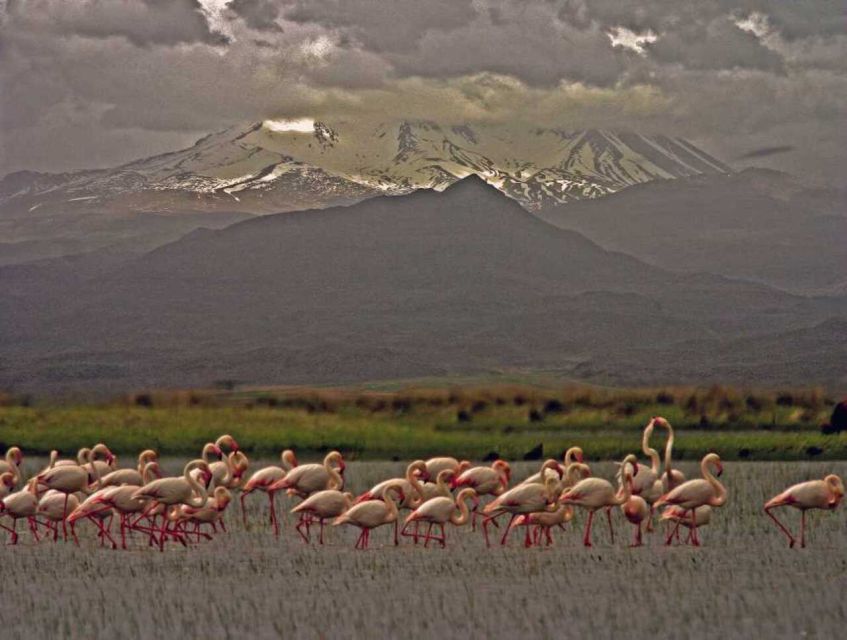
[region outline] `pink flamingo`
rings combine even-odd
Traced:
[[[354,548],[364,550],[368,548],[370,531],[376,527],[396,522],[398,515],[398,503],[402,498],[403,491],[401,482],[394,482],[386,487],[381,500],[368,500],[354,505],[333,521],[333,526],[348,524],[360,527],[361,532]]]
[[[135,498],[135,494],[139,487],[161,477],[161,472],[157,461],[151,461],[146,464],[141,474],[142,482],[137,485],[126,484],[115,487],[107,487],[104,491],[98,492],[92,501],[94,505],[102,505],[103,510],[114,510],[119,516],[122,549],[126,549],[126,532],[133,528],[129,517],[145,511],[148,501]],[[148,516],[156,517],[151,511]]]
[[[270,508],[270,522],[274,529],[275,534],[280,533],[275,508],[275,492],[269,490],[270,486],[281,479],[292,469],[299,465],[293,450],[287,449],[280,454],[281,467],[273,466],[265,467],[256,471],[244,485],[240,498],[244,526],[247,527],[247,518],[244,500],[250,494],[255,491],[264,491],[268,496]]]
[[[698,507],[706,505],[713,507],[720,507],[726,502],[727,492],[725,488],[711,472],[710,467],[714,466],[718,477],[722,474],[723,469],[720,457],[714,453],[709,453],[701,461],[701,470],[702,478],[690,480],[678,486],[663,496],[654,503],[654,508],[659,508],[664,505],[668,504],[677,506],[689,512],[689,521],[691,525],[691,541],[694,546],[699,546],[700,542],[697,533],[696,518],[695,511]],[[680,523],[678,522],[666,539],[666,545],[670,545],[673,537],[678,531]]]
[[[565,477],[568,469],[575,463],[584,464],[584,453],[581,447],[575,446],[569,448],[565,453],[563,457],[563,464],[558,464],[558,472],[551,468],[535,473],[521,482],[524,483],[533,483],[544,484],[547,477],[554,477],[557,473],[559,478]]]
[[[425,462],[426,470],[425,478],[435,478],[443,470],[448,469],[453,471],[457,476],[471,467],[471,463],[466,460],[460,461],[453,457],[445,456],[435,457],[429,459]]]
[[[230,491],[224,486],[219,486],[214,489],[212,497],[207,498],[206,504],[202,507],[197,508],[186,505],[177,506],[174,510],[174,520],[183,526],[187,524],[194,524],[193,534],[196,535],[198,542],[201,536],[211,539],[208,534],[201,532],[200,527],[204,524],[210,525],[213,532],[217,533],[217,524],[220,524],[224,531],[226,531],[222,516],[232,499]]]
[[[689,529],[689,533],[686,542],[691,544],[692,540],[691,537],[692,523],[687,511],[679,507],[673,506],[668,506],[662,513],[660,517],[661,521],[675,522]],[[694,524],[698,529],[710,523],[712,511],[711,507],[707,505],[703,505],[694,509]],[[676,541],[680,540],[678,530],[675,536]]]
[[[558,476],[547,477],[545,484],[531,483],[523,483],[503,493],[484,507],[483,514],[487,516],[483,521],[483,531],[487,547],[489,542],[487,527],[491,520],[503,513],[510,513],[511,517],[501,540],[501,545],[505,545],[512,523],[519,515],[542,511],[553,510],[555,501],[559,491],[561,469],[557,461],[550,458],[543,464],[540,472],[543,476],[546,469],[553,469]],[[526,547],[531,545],[529,527],[527,528],[525,542]]]
[[[351,507],[354,501],[352,493],[344,492],[334,489],[327,489],[313,494],[292,509],[291,513],[306,514],[317,519],[320,525],[319,544],[324,545],[324,526],[325,520],[339,517]],[[307,544],[310,540],[308,523],[302,516],[295,529]],[[302,530],[302,526],[306,526],[306,534]]]
[[[800,543],[801,548],[805,548],[805,529],[806,513],[809,509],[832,510],[838,506],[844,497],[845,489],[843,482],[839,476],[831,474],[820,480],[807,481],[793,485],[770,500],[764,506],[765,512],[776,524],[788,538],[790,548],[794,547],[796,540],[789,530],[771,511],[776,508],[786,506],[793,507],[801,511]]]
[[[48,527],[52,530],[54,543],[58,538],[58,533],[59,523],[69,516],[79,505],[79,500],[75,494],[70,494],[65,505],[65,494],[54,490],[49,490],[39,499],[36,510],[36,514],[44,517],[48,524]],[[71,526],[71,533],[74,540],[78,542],[73,523]]]
[[[390,487],[396,485],[400,487],[400,496],[398,508],[411,510],[417,508],[423,501],[423,489],[419,481],[421,477],[428,478],[425,461],[417,460],[408,465],[404,478],[392,478],[381,482],[356,498],[355,504],[375,500],[380,500],[384,498],[386,490]],[[399,545],[399,524],[397,519],[394,519],[394,544]],[[449,467],[441,470],[450,472]]]
[[[146,517],[153,509],[159,505],[169,506],[185,504],[194,507],[205,507],[207,496],[206,485],[211,479],[211,473],[207,462],[201,459],[190,461],[185,467],[182,477],[163,478],[155,480],[136,490],[132,495],[137,499],[150,500],[148,507],[133,523],[133,528],[137,528],[137,524],[141,517]],[[167,535],[185,544],[180,532],[175,529],[169,529],[166,517],[164,522],[159,530],[159,545],[160,551],[164,551],[164,543]],[[202,482],[195,478],[191,473],[195,470],[199,470]]]
[[[1,499],[13,492],[16,485],[16,480],[15,475],[11,472],[6,472],[1,474],[0,475],[0,499]]]
[[[6,452],[3,460],[0,460],[0,474],[10,473],[14,481],[12,487],[16,487],[20,480],[20,466],[23,462],[23,455],[21,449],[16,446],[11,446]]]
[[[507,461],[499,459],[493,462],[490,467],[482,466],[473,467],[460,474],[453,482],[453,488],[473,488],[475,492],[473,497],[472,516],[472,530],[475,530],[481,497],[486,495],[499,496],[507,489],[511,478],[511,467]]]
[[[127,468],[117,469],[106,474],[101,478],[101,482],[104,487],[126,485],[131,485],[140,486],[144,483],[143,476],[144,469],[147,464],[158,460],[158,455],[155,450],[147,449],[139,453],[137,468]]]
[[[38,500],[35,491],[35,482],[31,480],[24,489],[8,495],[0,501],[0,516],[7,515],[12,519],[12,528],[0,523],[0,527],[10,532],[11,536],[10,545],[16,545],[19,537],[16,531],[16,524],[19,519],[27,519],[31,533],[36,542],[39,540],[36,527],[37,523],[35,519]]]
[[[613,507],[625,504],[631,497],[630,482],[622,482],[617,491],[609,481],[601,478],[585,478],[563,493],[559,500],[563,504],[570,504],[584,508],[589,512],[583,539],[584,546],[592,547],[591,530],[594,514],[598,510],[603,508],[606,512],[611,542],[614,543],[614,530],[611,517],[611,511]],[[631,454],[622,462],[624,466],[631,463],[634,469],[638,470],[635,456]]]
[[[634,494],[632,490],[633,486],[633,477],[634,473],[639,471],[637,464],[637,460],[634,454],[626,457],[622,464],[622,468],[624,476],[624,482],[629,485],[631,494],[627,500],[621,505],[622,512],[627,520],[634,525],[634,538],[631,547],[642,546],[643,542],[642,537],[642,524],[645,520],[650,522],[652,510],[645,499],[642,496]]]
[[[429,541],[433,539],[441,543],[442,548],[446,546],[446,537],[444,526],[449,520],[454,526],[462,526],[468,522],[470,514],[466,501],[476,497],[474,488],[463,488],[455,498],[444,496],[437,496],[426,501],[409,515],[404,524],[404,531],[411,523],[428,522],[428,527],[425,536],[424,548],[428,546]],[[441,536],[432,536],[431,532],[434,524],[440,528]],[[446,473],[453,474],[452,470],[446,469],[439,472],[439,477]]]
[[[84,492],[89,488],[89,474],[90,469],[95,475],[95,480],[99,487],[101,479],[99,466],[93,464],[88,468],[74,464],[57,465],[36,476],[36,490],[41,486],[58,491],[65,494],[66,504],[71,493]],[[63,538],[67,541],[67,520],[62,520]],[[88,463],[94,462],[93,458],[95,454],[93,450],[87,450]],[[67,503],[63,510],[67,512]]]

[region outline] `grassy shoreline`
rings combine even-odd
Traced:
[[[418,388],[387,392],[329,389],[225,390],[142,393],[109,403],[93,405],[0,406],[0,450],[15,444],[34,454],[45,454],[55,448],[67,454],[98,441],[106,441],[113,450],[126,456],[150,445],[166,455],[189,455],[220,433],[232,433],[249,453],[270,457],[286,446],[308,455],[337,448],[353,459],[405,459],[445,453],[476,460],[496,456],[519,460],[531,453],[558,457],[567,446],[581,445],[591,459],[614,459],[640,449],[640,431],[653,414],[666,416],[676,429],[675,458],[694,460],[710,449],[727,459],[778,460],[847,459],[847,434],[823,435],[819,426],[828,420],[834,400],[818,389],[754,392],[718,387],[699,389],[602,390],[581,388],[549,389],[517,385],[484,387]],[[665,434],[657,432],[652,445],[662,447]]]

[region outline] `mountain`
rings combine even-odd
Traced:
[[[757,281],[798,293],[844,295],[847,290],[847,192],[833,189],[811,188],[792,176],[771,170],[749,169],[739,173],[699,175],[672,181],[656,181],[635,186],[602,199],[571,203],[566,206],[545,209],[538,214],[552,224],[581,232],[606,248],[624,252],[666,269],[688,272],[710,272]]]
[[[220,230],[200,230],[130,261],[98,264],[93,256],[82,270],[47,263],[0,268],[0,387],[39,392],[84,391],[113,392],[146,386],[203,385],[222,378],[254,383],[327,383],[504,370],[546,370],[573,377],[641,384],[647,379],[671,383],[718,379],[730,345],[780,344],[780,337],[831,323],[836,334],[847,316],[847,299],[796,297],[767,287],[704,274],[678,275],[601,248],[578,233],[548,225],[478,178],[469,177],[441,192],[422,190],[405,196],[373,198],[352,206],[258,217]],[[797,353],[799,383],[842,381],[847,341],[830,343],[828,352]],[[794,371],[757,369],[756,385],[794,376]],[[742,378],[751,372],[740,361],[732,374]],[[640,360],[633,357],[633,349],[642,349]]]
[[[0,179],[0,237],[15,247],[0,247],[0,263],[53,256],[59,251],[90,251],[137,235],[140,213],[183,218],[179,225],[204,226],[186,215],[213,212],[220,214],[265,214],[350,204],[376,195],[403,194],[419,188],[442,189],[473,172],[529,209],[606,195],[633,185],[655,180],[730,171],[728,167],[681,138],[599,130],[572,131],[513,125],[444,125],[423,121],[372,123],[348,121],[330,125],[316,121],[263,121],[234,127],[205,137],[190,148],[136,161],[113,169],[49,174],[22,171]],[[129,216],[136,229],[122,238],[119,231]]]

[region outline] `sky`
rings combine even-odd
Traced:
[[[843,0],[430,0],[0,0],[0,175],[17,170],[64,171],[107,166],[190,145],[200,136],[241,122],[268,119],[430,119],[450,124],[517,122],[572,129],[603,127],[684,136],[736,167],[766,166],[843,186],[847,154],[847,1]]]

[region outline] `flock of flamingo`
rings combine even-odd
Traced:
[[[575,506],[588,511],[582,544],[592,547],[592,524],[595,513],[604,509],[613,544],[612,511],[617,508],[634,527],[632,547],[643,545],[643,532],[652,532],[655,512],[668,524],[664,544],[682,543],[680,526],[689,530],[684,543],[700,546],[698,529],[711,521],[712,510],[726,504],[727,490],[718,479],[723,470],[719,455],[709,452],[700,462],[701,478],[689,480],[672,465],[673,429],[666,419],[655,416],[644,429],[641,448],[651,462],[645,466],[631,453],[620,463],[615,483],[593,476],[579,446],[568,449],[562,462],[546,460],[538,472],[512,487],[510,463],[498,459],[489,466],[475,466],[448,456],[411,462],[403,477],[387,479],[357,497],[345,490],[345,462],[340,452],[330,452],[320,464],[299,464],[291,449],[281,453],[281,465],[261,468],[244,481],[250,462],[233,437],[227,434],[202,447],[201,458],[188,462],[181,477],[162,477],[156,452],[148,449],[139,454],[137,468],[116,468],[116,458],[104,443],[80,450],[76,460],[60,459],[56,450],[51,453],[49,465],[23,484],[20,469],[23,457],[20,447],[9,448],[0,464],[0,516],[11,518],[11,526],[0,524],[9,534],[9,545],[18,543],[17,522],[25,519],[36,543],[44,535],[77,541],[76,524],[84,519],[94,524],[101,544],[117,548],[111,521],[118,518],[120,546],[127,549],[127,536],[136,533],[145,536],[149,544],[163,550],[168,541],[189,545],[226,529],[223,518],[235,491],[240,490],[242,517],[247,527],[246,497],[260,491],[268,496],[270,525],[277,536],[280,528],[274,497],[280,491],[301,501],[290,510],[299,517],[294,528],[307,544],[311,541],[311,527],[319,527],[318,542],[324,544],[324,524],[351,525],[362,530],[354,548],[367,550],[372,529],[393,524],[395,545],[402,535],[428,547],[431,542],[446,546],[445,525],[480,527],[489,547],[489,528],[508,515],[499,544],[506,545],[510,533],[523,526],[525,547],[553,544],[552,531],[573,519]],[[810,509],[833,510],[844,497],[844,484],[837,475],[828,475],[823,479],[799,483],[778,494],[764,505],[765,512],[795,546],[797,538],[773,511],[789,505],[801,511],[799,546],[805,547],[806,512]],[[663,461],[649,443],[655,427],[668,431]],[[401,527],[401,511],[409,512]]]

